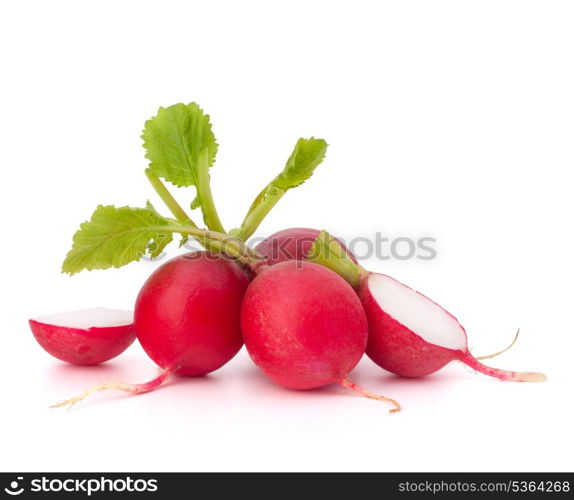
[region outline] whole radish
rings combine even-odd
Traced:
[[[356,391],[365,396],[392,402],[396,412],[400,407],[395,401],[369,393],[349,380],[348,375],[364,354],[367,343],[368,331],[367,319],[360,302],[350,285],[335,273],[321,266],[308,262],[289,261],[263,268],[249,286],[244,298],[241,313],[241,324],[246,347],[255,364],[272,380],[287,388],[301,390],[318,388],[334,383]]]
[[[90,388],[79,396],[55,405],[59,406],[73,404],[83,399],[93,392],[106,389],[116,389],[138,394],[155,389],[175,373],[187,376],[201,376],[218,369],[234,357],[243,344],[240,325],[240,315],[241,303],[249,282],[246,272],[236,261],[206,252],[193,252],[170,260],[157,269],[144,284],[137,298],[134,313],[134,327],[137,337],[145,351],[162,370],[158,377],[144,384],[109,383]]]
[[[368,272],[350,259],[340,248],[335,240],[323,231],[308,255],[310,259],[328,267],[346,278],[356,289],[366,314],[369,325],[369,337],[366,353],[373,361],[386,370],[403,377],[421,377],[435,372],[450,362],[456,360],[463,362],[478,372],[503,380],[528,382],[545,380],[545,375],[537,372],[517,372],[488,367],[477,360],[469,352],[466,333],[455,317],[427,297],[392,278],[381,274]]]
[[[295,227],[282,230],[275,233],[265,239],[255,246],[255,251],[266,259],[266,264],[271,265],[290,260],[304,260],[321,231],[316,229],[308,228],[299,228]],[[346,253],[356,262],[356,259],[343,243],[337,240]]]
[[[136,301],[134,316],[134,326],[139,341],[149,357],[161,367],[186,376],[200,376],[216,370],[233,358],[243,345],[239,320],[241,302],[249,281],[245,272],[238,263],[207,252],[194,252],[173,259],[163,265],[152,274],[141,289]]]
[[[36,340],[49,353],[60,360],[70,363],[80,365],[93,365],[105,362],[114,358],[126,350],[135,340],[132,312],[102,308],[93,309],[54,314],[30,319],[29,324]]]

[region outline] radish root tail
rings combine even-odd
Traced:
[[[339,384],[343,387],[359,394],[365,397],[376,400],[390,403],[395,407],[391,409],[390,408],[389,413],[393,413],[401,411],[401,406],[396,400],[380,395],[372,393],[368,391],[362,387],[353,382],[349,378],[345,378],[341,380],[340,379]]]
[[[494,368],[484,365],[468,353],[465,353],[461,351],[458,359],[476,371],[495,378],[502,380],[518,382],[538,382],[545,381],[546,377],[543,373],[535,372],[518,372]]]
[[[514,338],[510,344],[502,350],[492,354],[475,357],[475,359],[480,360],[490,359],[498,356],[511,349],[514,345],[518,339],[520,332],[520,328],[518,328]]]
[[[57,408],[67,406],[69,410],[77,403],[82,401],[92,394],[96,392],[107,390],[117,390],[131,393],[132,394],[140,394],[152,391],[159,387],[170,378],[174,371],[172,368],[168,368],[161,371],[157,377],[147,382],[140,384],[129,384],[121,382],[114,382],[101,384],[91,387],[75,397],[51,405],[50,408]]]

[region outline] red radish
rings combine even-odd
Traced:
[[[401,408],[395,401],[369,393],[351,382],[347,376],[363,356],[367,344],[368,328],[366,317],[360,302],[350,285],[335,273],[321,266],[307,262],[286,261],[271,267],[263,268],[247,289],[241,311],[241,322],[244,339],[248,352],[258,367],[272,380],[287,388],[301,390],[317,388],[336,383],[368,397],[393,402],[396,411]]]
[[[480,373],[504,380],[529,382],[546,380],[542,373],[509,371],[486,366],[471,355],[468,348],[466,332],[455,317],[427,297],[392,278],[381,274],[370,273],[357,264],[352,262],[333,239],[324,231],[309,256],[316,262],[320,263],[344,276],[357,290],[368,319],[369,327],[369,338],[366,353],[373,361],[386,370],[404,377],[421,377],[435,372],[451,361],[458,359]]]
[[[205,252],[197,252],[184,255],[171,260],[155,271],[145,283],[138,296],[135,308],[135,327],[138,339],[146,352],[161,368],[173,370],[182,375],[191,376],[200,376],[216,370],[233,358],[243,345],[239,319],[241,303],[249,281],[245,272],[236,262]]]
[[[386,370],[404,377],[421,377],[435,372],[451,361],[459,360],[481,373],[504,380],[517,381],[539,381],[546,380],[544,374],[533,372],[518,372],[492,368],[484,365],[471,355],[468,348],[466,332],[455,317],[427,297],[392,278],[381,274],[371,273],[360,283],[359,294],[369,321],[369,340],[366,353],[373,361]]]
[[[206,252],[194,252],[170,260],[157,269],[143,285],[136,302],[134,317],[134,326],[139,341],[150,358],[162,368],[159,376],[147,383],[134,385],[121,383],[104,384],[89,389],[79,396],[55,405],[59,406],[75,404],[97,390],[116,389],[137,394],[155,389],[175,373],[188,376],[200,376],[216,370],[233,358],[243,345],[240,326],[240,311],[242,299],[249,282],[247,275],[237,262]]]
[[[117,356],[126,350],[135,341],[135,334],[133,326],[133,313],[129,311],[115,310],[103,308],[67,312],[39,317],[29,320],[29,324],[36,340],[51,355],[65,362],[80,365],[93,365],[105,362]]]
[[[262,241],[255,247],[255,251],[266,259],[266,264],[271,265],[290,260],[304,260],[321,231],[316,229],[308,228],[289,228],[277,232]],[[355,258],[342,242],[337,240],[346,253],[356,262]]]

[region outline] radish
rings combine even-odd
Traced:
[[[371,273],[360,283],[359,294],[369,321],[369,340],[366,353],[373,361],[386,370],[404,377],[421,377],[435,372],[451,361],[459,360],[481,373],[504,380],[528,382],[546,380],[542,373],[509,371],[486,366],[471,355],[468,348],[466,332],[455,317],[427,297],[392,278],[381,274]]]
[[[316,229],[308,228],[289,228],[276,232],[255,246],[255,251],[266,259],[267,265],[272,265],[289,260],[304,260],[321,231]],[[346,253],[356,262],[356,259],[343,243],[337,240]]]
[[[159,366],[186,376],[201,376],[218,369],[234,357],[243,345],[239,319],[241,302],[249,281],[245,272],[238,263],[207,252],[194,252],[175,258],[158,268],[144,284],[137,299],[135,309],[135,327],[138,339],[146,352]]]
[[[335,240],[324,232],[316,241],[309,255],[312,260],[326,266],[342,275],[357,289],[359,297],[366,313],[369,325],[369,337],[366,353],[373,361],[386,370],[403,377],[421,377],[435,372],[451,361],[456,360],[463,362],[478,372],[503,380],[528,382],[541,381],[547,379],[542,373],[509,371],[486,366],[471,355],[468,348],[466,332],[454,316],[424,295],[388,276],[368,272],[350,259],[340,248]]]
[[[93,365],[105,362],[117,356],[123,352],[136,340],[133,325],[133,313],[129,311],[115,310],[103,308],[67,312],[39,317],[28,320],[36,341],[51,355],[65,362],[80,365]]]
[[[247,274],[237,262],[206,252],[193,252],[173,259],[160,266],[146,281],[137,297],[134,315],[134,328],[142,347],[154,362],[160,366],[161,372],[155,379],[143,384],[109,383],[96,386],[71,399],[58,403],[54,407],[74,404],[94,392],[107,389],[116,389],[136,394],[148,392],[160,386],[174,373],[187,376],[201,376],[216,370],[233,358],[243,345],[240,326],[240,311],[242,299],[249,282]]]
[[[289,261],[263,268],[249,286],[245,295],[241,311],[241,324],[246,347],[255,364],[272,380],[287,388],[299,390],[313,389],[335,383],[368,397],[393,403],[395,407],[392,411],[398,411],[400,407],[394,400],[369,393],[349,380],[348,375],[364,354],[367,343],[368,331],[367,319],[358,298],[349,284],[335,273],[321,266],[308,262]]]

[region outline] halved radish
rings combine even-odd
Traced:
[[[472,356],[468,350],[466,333],[455,317],[424,295],[386,275],[370,273],[361,283],[358,291],[369,321],[369,340],[366,353],[373,361],[386,370],[404,377],[421,377],[435,372],[451,361],[459,360],[481,373],[504,380],[517,381],[541,381],[546,379],[543,374],[535,372],[515,372],[485,366]]]
[[[93,365],[107,361],[119,355],[136,340],[133,325],[133,312],[101,308],[75,311],[37,317],[29,320],[30,327],[38,343],[49,353],[60,360],[79,365]]]

